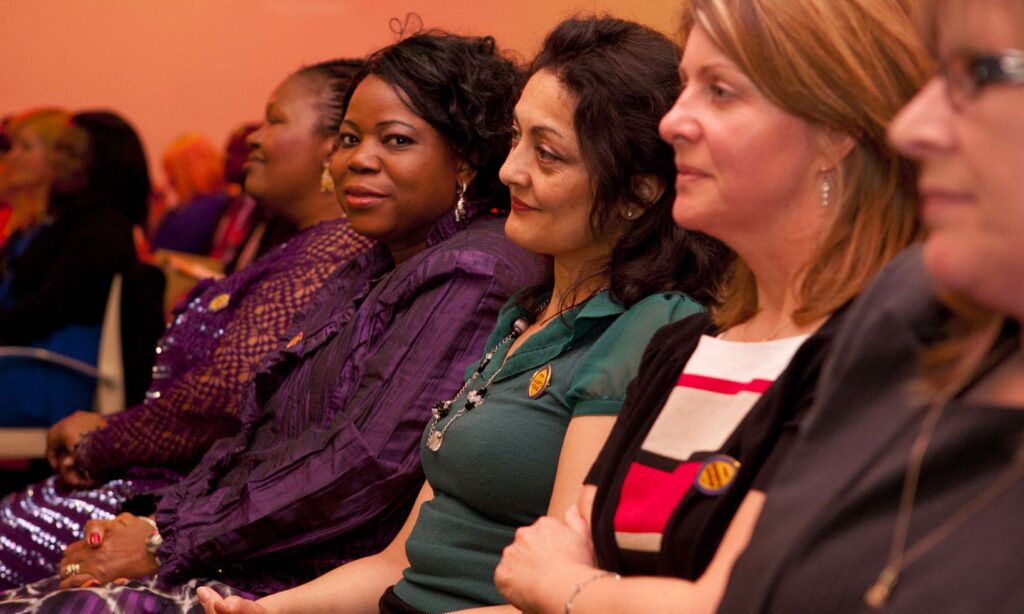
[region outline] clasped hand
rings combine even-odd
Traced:
[[[67,548],[59,567],[61,589],[93,586],[119,580],[137,578],[155,573],[158,568],[155,556],[146,550],[146,540],[153,530],[149,523],[132,514],[122,513],[113,520],[90,520],[85,527],[85,539],[71,544]]]
[[[77,411],[58,422],[50,428],[47,434],[47,459],[51,467],[67,485],[73,488],[82,488],[97,485],[85,476],[75,464],[74,451],[84,434],[107,425],[106,419],[94,412]]]
[[[561,611],[564,601],[578,583],[595,572],[596,561],[589,526],[574,504],[566,511],[564,522],[548,516],[541,517],[531,526],[517,529],[513,543],[504,549],[502,558],[495,571],[494,580],[499,591],[513,605],[526,612]]]

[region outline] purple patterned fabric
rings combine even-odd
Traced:
[[[202,282],[176,310],[173,323],[158,344],[152,384],[143,403],[110,417],[108,426],[87,436],[76,449],[76,464],[96,478],[108,478],[123,474],[127,468],[142,466],[177,467],[189,470],[215,440],[235,433],[238,428],[238,408],[243,390],[265,355],[283,343],[284,334],[299,312],[307,306],[333,271],[369,249],[373,242],[354,232],[346,219],[336,219],[308,228],[251,265],[214,283]]]
[[[238,432],[238,412],[242,391],[263,357],[278,344],[297,311],[306,305],[334,269],[368,248],[372,242],[353,232],[346,219],[325,222],[310,228],[241,271],[216,282],[202,282],[178,310],[174,321],[160,341],[153,383],[143,403],[112,416],[107,427],[87,435],[76,451],[76,463],[91,475],[111,481],[95,489],[70,491],[54,477],[0,500],[0,589],[17,586],[54,574],[64,546],[83,537],[84,523],[92,518],[114,518],[127,498],[165,487],[181,477],[174,469],[187,471],[216,439]]]
[[[165,542],[159,552],[162,578],[179,583],[193,577],[213,577],[253,593],[264,594],[306,581],[348,560],[377,552],[396,534],[421,483],[418,444],[433,401],[452,395],[461,384],[463,369],[478,356],[500,308],[514,290],[539,281],[544,270],[540,260],[511,245],[503,235],[502,221],[478,215],[476,206],[465,231],[447,215],[433,227],[425,250],[394,268],[389,253],[380,246],[336,273],[324,287],[323,296],[294,330],[288,346],[271,352],[245,399],[240,435],[217,443],[187,478],[168,491],[158,505],[157,520]]]
[[[161,586],[155,577],[133,580],[123,585],[110,584],[102,587],[59,591],[59,578],[53,577],[6,593],[0,605],[0,614],[109,614],[117,612],[136,614],[204,614],[196,593],[198,587],[209,587],[223,596],[239,595],[245,598],[254,598],[255,596],[215,581],[194,580],[179,586]]]

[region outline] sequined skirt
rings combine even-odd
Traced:
[[[72,542],[83,539],[85,523],[91,519],[112,519],[119,513],[124,502],[137,493],[137,483],[132,480],[114,480],[96,489],[69,490],[55,476],[21,491],[9,494],[0,501],[0,590],[5,590],[33,582],[57,573],[57,568],[65,547]]]
[[[0,614],[30,613],[49,614],[108,614],[119,613],[142,614],[202,614],[203,610],[196,595],[196,589],[201,586],[208,586],[224,596],[238,595],[254,600],[256,596],[234,589],[217,581],[193,580],[183,585],[173,586],[161,586],[156,576],[132,581],[122,585],[113,584],[85,589],[58,590],[59,578],[53,577],[0,595]]]

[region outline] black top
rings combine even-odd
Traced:
[[[840,311],[831,318],[799,348],[788,366],[755,404],[720,450],[712,452],[728,455],[741,462],[737,475],[727,490],[721,494],[708,495],[691,488],[682,498],[666,525],[658,553],[631,552],[626,557],[616,544],[613,522],[624,478],[702,335],[716,333],[708,315],[697,315],[661,328],[648,347],[636,378],[631,384],[617,423],[586,481],[598,487],[592,515],[594,545],[601,568],[633,575],[662,575],[694,580],[703,574],[714,555],[737,509],[750,489],[763,490],[780,459],[786,454],[799,423],[811,404],[821,367],[841,317]]]
[[[99,325],[102,321],[113,275],[127,270],[137,262],[132,236],[132,225],[126,217],[110,209],[98,209],[77,213],[69,212],[50,226],[43,228],[12,264],[6,274],[11,276],[10,291],[15,303],[12,307],[0,309],[0,345],[28,345],[44,338],[57,330],[72,324]]]
[[[912,395],[920,353],[940,336],[950,315],[937,300],[920,260],[920,248],[913,248],[893,262],[851,309],[823,373],[818,399],[788,457],[780,466],[767,492],[767,501],[749,547],[737,562],[721,606],[721,612],[869,612],[863,596],[886,565],[912,441],[920,431],[926,407]],[[1019,524],[1024,502],[1024,484],[1020,480],[904,570],[884,612],[1024,612],[1024,583],[1021,578],[1024,532]],[[969,392],[947,405],[925,455],[907,542],[909,548],[967,505],[1008,470],[1024,439],[1024,411],[1019,407],[997,407],[973,400]]]

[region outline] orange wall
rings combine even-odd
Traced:
[[[202,132],[220,144],[233,127],[245,120],[260,120],[265,97],[282,78],[299,66],[332,57],[362,55],[396,40],[388,21],[416,10],[427,28],[437,27],[460,33],[493,35],[502,47],[514,50],[525,60],[537,51],[544,35],[561,19],[575,13],[604,13],[641,22],[671,34],[677,19],[677,0],[4,0],[0,0],[0,41],[0,115],[39,105],[60,105],[75,109],[107,107],[119,111],[138,128],[150,155],[151,168],[158,169],[160,153],[178,134],[188,131]]]

